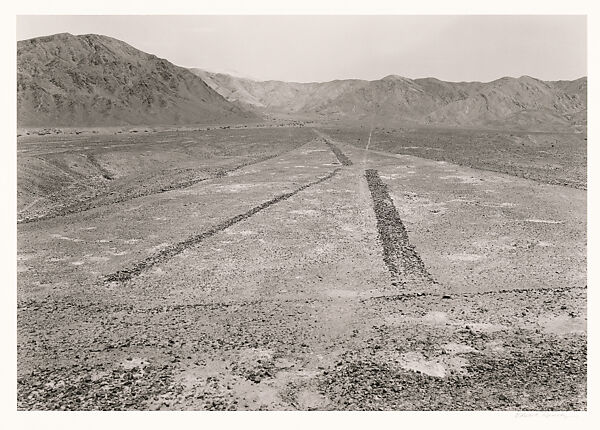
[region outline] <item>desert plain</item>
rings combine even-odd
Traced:
[[[586,410],[587,339],[586,330],[586,134],[356,125],[336,123],[272,123],[195,127],[110,127],[19,130],[18,142],[18,409],[333,410]]]

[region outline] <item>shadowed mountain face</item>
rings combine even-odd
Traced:
[[[550,130],[584,128],[587,123],[587,78],[570,81],[546,82],[525,76],[518,78],[503,78],[489,83],[471,82],[444,82],[433,78],[417,79],[413,80],[393,75],[375,81],[355,80],[339,80],[321,83],[290,83],[278,81],[266,81],[262,82],[194,69],[190,69],[199,77],[228,100],[242,103],[267,113],[318,118],[367,120],[390,124],[415,124],[449,126],[488,127],[511,127],[528,129]]]
[[[19,41],[17,47],[17,94],[19,126],[90,126],[136,124],[191,124],[240,121],[256,118],[254,114],[226,100],[190,71],[159,58],[136,49],[126,43],[109,37],[91,34],[78,36],[65,33],[51,36]]]

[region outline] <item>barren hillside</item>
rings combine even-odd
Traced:
[[[190,69],[197,75],[201,77],[214,89],[230,101],[236,101],[252,106],[267,113],[292,115],[299,114],[329,119],[340,118],[375,120],[379,123],[441,125],[479,127],[511,127],[538,130],[571,129],[576,126],[585,126],[587,117],[587,78],[570,81],[545,82],[528,76],[517,78],[505,77],[489,83],[471,82],[444,82],[434,78],[412,79],[391,75],[379,80],[339,80],[321,83],[292,83],[277,81],[257,81],[204,71],[199,69]]]
[[[76,36],[67,33],[18,41],[17,64],[17,82],[18,120],[19,126],[77,126],[129,124],[179,124],[206,123],[250,119],[255,115],[227,101],[188,70],[174,65],[168,61],[138,50],[123,42],[109,37],[91,34]]]

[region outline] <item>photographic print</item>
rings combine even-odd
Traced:
[[[583,411],[587,410],[587,17],[578,15],[18,15],[16,48],[17,168],[17,410],[326,411]]]

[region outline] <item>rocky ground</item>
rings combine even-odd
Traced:
[[[581,189],[587,189],[587,132],[529,132],[523,131],[438,128],[413,128],[373,127],[368,125],[354,126],[340,127],[327,126],[327,132],[333,137],[361,148],[365,147],[371,135],[370,149],[392,153],[410,155],[457,164],[462,166],[503,173],[544,183],[566,186]]]
[[[228,126],[153,131],[147,128],[126,130],[114,129],[94,129],[86,133],[77,130],[67,133],[41,132],[24,134],[19,137],[18,152],[18,222],[22,223],[62,216],[145,196],[188,187],[208,179],[226,176],[243,167],[278,156],[303,144],[314,133],[300,129],[251,126],[244,125],[232,129]]]
[[[587,408],[586,261],[586,191],[418,157],[367,150],[326,133],[311,131],[311,136],[295,135],[301,144],[282,153],[192,185],[105,204],[86,210],[18,225],[18,409],[361,410],[579,410]]]

